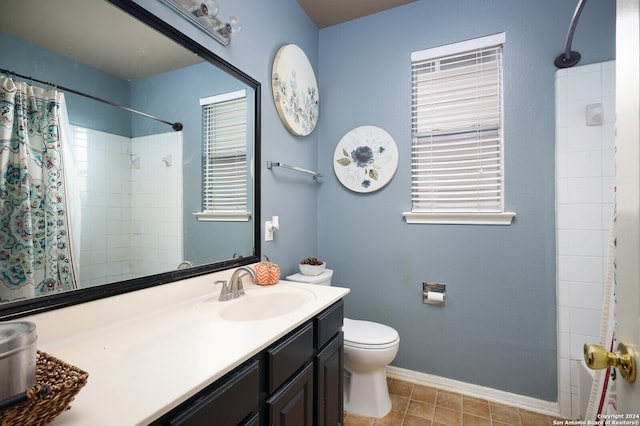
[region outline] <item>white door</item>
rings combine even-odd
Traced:
[[[616,141],[617,149],[616,158],[617,218],[617,300],[616,311],[617,327],[616,331],[617,341],[628,343],[640,351],[640,80],[640,10],[638,0],[617,0],[616,41]],[[618,374],[617,389],[618,413],[624,415],[640,415],[640,374],[635,383],[628,383]],[[640,363],[640,359],[636,359],[636,363]]]

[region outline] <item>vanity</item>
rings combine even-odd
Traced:
[[[33,31],[23,34],[19,23],[27,0],[0,16],[0,43],[16,56],[4,55],[2,67],[23,78],[54,82],[53,87],[74,86],[66,94],[70,121],[86,139],[87,152],[105,137],[124,137],[125,152],[123,168],[109,164],[109,181],[115,181],[114,169],[125,170],[122,180],[137,188],[134,174],[139,162],[154,164],[163,172],[183,167],[175,187],[147,179],[160,190],[160,201],[165,202],[170,188],[175,197],[170,206],[180,205],[168,229],[165,204],[161,214],[138,215],[135,207],[154,205],[144,191],[131,191],[112,199],[89,186],[81,199],[109,200],[109,207],[123,219],[122,226],[107,226],[106,209],[90,210],[69,220],[72,225],[93,218],[74,232],[85,232],[77,254],[79,275],[67,291],[19,295],[0,292],[0,320],[28,320],[37,324],[37,349],[90,373],[88,380],[68,410],[55,419],[53,425],[166,425],[217,424],[332,425],[342,422],[342,299],[349,289],[282,281],[272,286],[262,287],[245,282],[245,296],[227,302],[217,301],[221,288],[213,283],[230,278],[234,269],[261,261],[261,83],[206,48],[213,40],[166,6],[167,1],[87,0],[65,10],[57,3],[39,15],[55,27],[44,31],[42,39],[30,39]],[[204,208],[202,170],[192,166],[194,159],[202,159],[204,138],[201,100],[240,91],[246,94],[246,141],[237,145],[246,157],[246,204],[232,216]],[[94,24],[87,56],[81,53],[87,30],[76,27],[77,16],[100,16],[101,32]],[[142,138],[157,137],[157,143],[180,126],[180,135],[165,147],[145,151],[132,149]],[[103,64],[127,64],[124,70],[111,70],[93,61],[95,51],[115,54]],[[133,119],[120,107],[113,110],[113,102],[142,108],[145,119]],[[87,181],[104,182],[101,167],[86,167]],[[137,48],[136,41],[154,40],[157,49]],[[166,63],[169,69],[146,69],[149,63]],[[104,98],[101,102],[86,102],[86,96]],[[145,202],[127,202],[142,193]],[[115,198],[127,201],[121,206],[112,203]],[[148,115],[172,119],[172,123]],[[135,240],[144,244],[124,245]]]
[[[245,296],[226,302],[217,301],[221,286],[214,286],[215,281],[229,278],[233,270],[228,270],[26,317],[37,324],[38,349],[89,372],[88,382],[71,404],[71,409],[54,420],[53,425],[186,425],[213,424],[334,425],[342,421],[343,346],[342,341],[342,298],[350,291],[346,288],[319,286],[283,281],[271,286],[257,286],[245,280]]]

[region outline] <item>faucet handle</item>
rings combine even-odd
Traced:
[[[231,289],[229,287],[226,280],[217,280],[213,283],[216,284],[222,284],[222,288],[219,297],[218,301],[226,301],[231,299],[232,297]]]
[[[240,275],[239,275],[237,279],[237,289],[238,295],[244,295],[245,293],[243,285],[242,278],[248,273],[244,273]]]

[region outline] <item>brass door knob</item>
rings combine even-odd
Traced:
[[[605,369],[612,366],[617,368],[625,380],[631,383],[635,382],[637,369],[636,364],[636,358],[637,354],[633,346],[623,343],[619,344],[616,352],[610,352],[601,346],[589,343],[584,343],[584,359],[588,367],[595,370],[600,369]]]

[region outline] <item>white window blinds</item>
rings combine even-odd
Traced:
[[[446,212],[457,213],[503,212],[503,192],[502,94],[502,36],[500,44],[484,45],[488,42],[496,42],[496,36],[471,41],[420,52],[413,52],[412,61],[412,213]]]
[[[247,110],[246,93],[245,90],[201,100],[203,119],[203,197],[202,201],[204,213],[244,213],[247,209]]]

